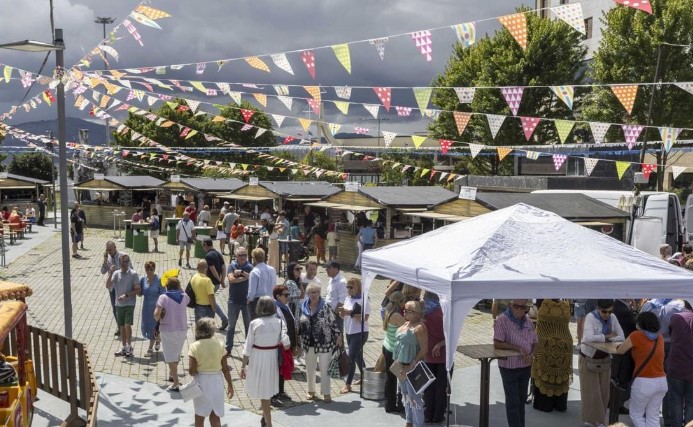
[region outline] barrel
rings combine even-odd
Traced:
[[[133,236],[132,221],[130,220],[124,220],[125,226],[125,248],[133,249]]]
[[[166,218],[167,230],[167,244],[172,245],[177,245],[176,227],[181,218]]]
[[[375,372],[373,368],[366,368],[363,376],[361,385],[363,392],[363,398],[370,400],[383,400],[385,397],[385,392],[386,372]]]

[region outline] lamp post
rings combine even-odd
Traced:
[[[71,292],[69,219],[67,193],[68,195],[66,156],[66,122],[64,85],[61,79],[57,87],[58,136],[59,146],[59,186],[61,194],[61,235],[64,307],[64,325],[66,337],[72,337],[72,309]],[[0,44],[0,48],[32,52],[38,52],[55,51],[56,57],[56,69],[60,80],[64,71],[64,45],[62,29],[55,29],[53,43],[49,43],[27,40],[4,44]]]
[[[55,186],[56,182],[54,171],[55,170],[51,169],[52,184],[53,194],[53,201],[54,223],[54,228],[57,229],[57,214],[56,193],[57,195]],[[53,135],[52,131],[48,131],[49,138],[51,139],[50,145],[50,149],[53,154],[54,148],[52,141],[53,139]],[[51,155],[51,164],[53,167],[53,158]]]
[[[98,17],[94,22],[103,26],[103,39],[106,40],[106,25],[115,23],[115,19],[110,17]],[[109,119],[107,118],[105,119],[106,133],[106,146],[110,145],[110,128]],[[104,55],[104,69],[108,70],[108,64]]]

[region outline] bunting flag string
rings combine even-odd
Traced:
[[[584,159],[584,163],[587,176],[591,176],[591,175],[599,160],[599,159],[595,158],[591,158],[585,157]]]

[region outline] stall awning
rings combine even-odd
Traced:
[[[458,222],[464,220],[469,219],[469,217],[457,216],[455,215],[445,214],[434,212],[427,211],[425,212],[408,212],[404,214],[407,216],[411,216],[423,218],[427,218],[436,220],[440,220],[454,222]]]
[[[336,206],[340,206],[340,204],[338,203],[334,203],[322,201],[317,201],[315,202],[305,203],[305,205],[310,206],[324,208],[332,208]]]
[[[300,202],[316,202],[320,200],[319,198],[314,198],[298,197],[294,197],[290,196],[286,198],[287,201]]]
[[[237,194],[220,194],[215,197],[223,199],[243,200],[246,201],[256,201],[273,200],[273,198],[264,196],[256,196]]]
[[[357,212],[366,211],[372,211],[379,210],[380,208],[364,206],[357,205],[341,204],[329,202],[321,201],[319,202],[306,203],[306,205],[311,206],[325,208],[340,210],[344,210]]]

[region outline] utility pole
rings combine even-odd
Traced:
[[[53,201],[54,223],[54,228],[57,229],[57,211],[56,196],[57,196],[55,183],[56,179],[54,168],[53,155],[51,155],[51,170],[52,182],[53,198],[52,196]],[[48,135],[51,141],[48,143],[46,148],[50,149],[51,153],[55,153],[55,147],[53,143],[53,132],[48,130]]]
[[[115,19],[110,17],[98,17],[94,22],[103,26],[103,40],[107,39],[106,38],[106,24],[113,24],[115,21]],[[106,127],[106,139],[105,143],[107,146],[110,145],[110,128],[109,119],[107,118],[105,119]],[[106,61],[104,55],[104,69],[108,70],[108,64]]]

